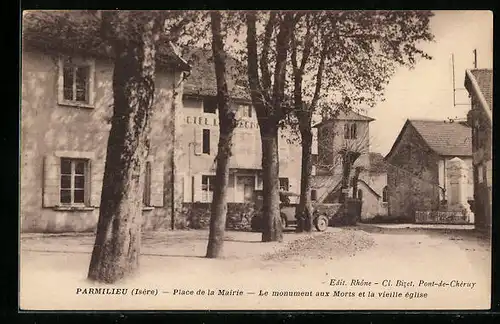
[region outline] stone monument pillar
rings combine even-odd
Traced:
[[[467,199],[468,172],[468,168],[465,162],[456,156],[448,162],[446,172],[449,182],[447,211],[462,212],[466,216],[466,220],[470,223],[474,223],[474,215],[470,209]]]

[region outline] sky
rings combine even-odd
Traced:
[[[391,148],[402,127],[407,119],[431,119],[444,120],[449,117],[465,118],[470,103],[467,92],[464,88],[465,69],[474,68],[474,59],[473,50],[477,49],[477,68],[493,68],[493,16],[491,11],[435,11],[430,23],[431,32],[435,35],[435,41],[419,46],[434,58],[430,60],[419,60],[412,71],[401,67],[391,80],[386,90],[385,101],[370,109],[365,114],[376,119],[370,124],[371,151],[380,153],[385,156]],[[467,104],[454,106],[453,101],[452,52],[454,57],[456,98],[456,104]]]

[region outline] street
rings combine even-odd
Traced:
[[[489,306],[490,272],[490,242],[467,229],[420,228],[392,226],[359,225],[355,227],[330,228],[324,233],[300,234],[285,232],[283,243],[260,243],[260,233],[227,231],[223,259],[204,259],[209,231],[199,230],[159,232],[146,232],[143,236],[140,270],[135,276],[111,286],[91,284],[86,278],[94,237],[90,234],[48,235],[27,234],[21,236],[21,307],[43,309],[237,309],[245,308],[292,309],[370,309],[374,308],[395,309],[412,309],[427,308],[434,298],[438,309],[484,308]],[[370,302],[349,298],[301,299],[300,305],[289,298],[277,297],[257,297],[261,294],[273,291],[316,291],[335,288],[337,282],[344,282],[350,294],[372,291],[386,297],[399,293],[397,289],[419,296],[426,294],[427,298],[372,298]],[[88,287],[105,287],[137,289],[144,292],[158,290],[157,297],[151,293],[138,296],[88,295],[76,294]],[[201,289],[235,293],[238,298],[179,295],[180,291],[193,293]],[[420,282],[436,282],[440,280],[451,282],[453,286],[463,281],[463,287],[443,289],[425,286],[419,287]],[[385,290],[373,284],[389,280],[398,286]],[[402,284],[412,282],[418,289],[413,291]],[[464,284],[474,282],[474,289],[466,288]],[[338,291],[332,294],[345,294]]]

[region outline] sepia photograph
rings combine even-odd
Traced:
[[[249,311],[410,310],[487,310],[491,308],[493,41],[493,12],[485,10],[246,10],[24,10],[21,23],[20,108],[19,311],[168,311],[245,310]]]

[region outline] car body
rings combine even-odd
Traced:
[[[297,225],[296,212],[296,208],[299,202],[300,195],[296,193],[288,191],[279,191],[280,199],[280,217],[283,228]],[[254,191],[256,213],[252,218],[251,224],[252,230],[259,231],[262,226],[262,217],[261,212],[263,197],[261,189]],[[314,224],[319,231],[324,231],[328,226],[328,218],[324,215],[315,214]]]

